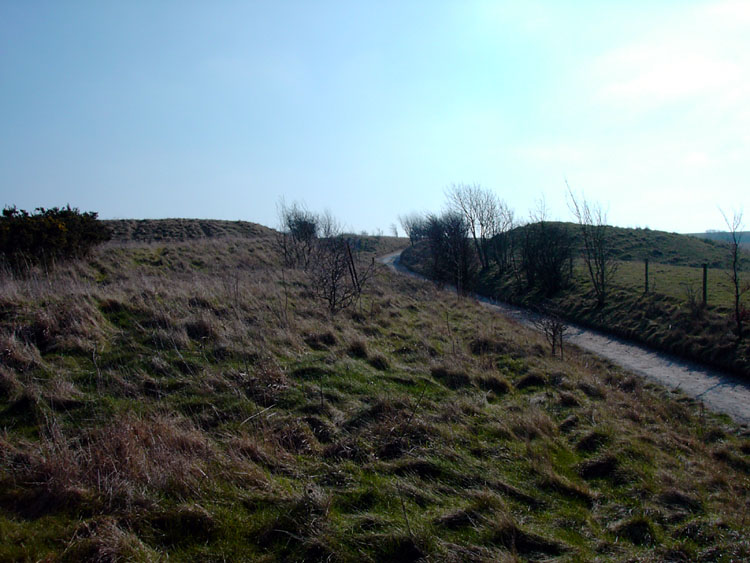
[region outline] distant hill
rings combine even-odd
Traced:
[[[689,236],[712,241],[724,242],[728,243],[731,242],[731,233],[723,231],[721,232],[692,233],[687,236]],[[750,250],[750,231],[745,231],[741,233],[741,241],[740,245],[744,248]]]
[[[180,241],[207,238],[232,237],[263,237],[273,235],[274,231],[267,227],[254,223],[242,221],[209,220],[199,219],[159,219],[127,220],[106,220],[102,221],[112,230],[112,240],[125,241],[152,242],[159,241]]]
[[[729,252],[725,243],[719,241],[707,240],[693,236],[648,229],[611,227],[611,232],[613,240],[614,254],[617,259],[625,261],[641,261],[647,258],[651,261],[666,264],[699,267],[705,263],[714,268],[727,267],[728,263]],[[580,226],[574,223],[556,223],[568,227],[573,234],[577,236],[580,246]]]

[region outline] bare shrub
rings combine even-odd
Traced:
[[[281,252],[286,267],[301,267],[306,270],[309,265],[316,241],[319,235],[320,225],[319,217],[310,212],[300,205],[295,203],[288,207],[282,199],[279,204],[280,227],[277,239],[277,245]]]
[[[513,244],[518,256],[514,258],[518,272],[518,276],[523,275],[527,289],[535,289],[542,292],[544,296],[550,297],[569,285],[571,280],[573,239],[566,226],[547,221],[543,215],[544,211],[540,210],[537,216],[533,216],[534,223],[528,225],[522,229],[512,233]]]
[[[607,225],[607,215],[600,205],[588,202],[584,197],[577,199],[566,180],[568,191],[570,208],[579,225],[584,245],[584,259],[589,277],[595,292],[598,307],[603,306],[607,298],[613,278],[617,270],[618,264],[612,252],[611,227]]]
[[[477,258],[468,239],[469,226],[463,215],[458,211],[444,213],[440,216],[430,214],[426,219],[426,237],[428,244],[430,265],[429,270],[430,277],[440,283],[451,283],[461,295],[471,290],[474,284],[477,266]]]
[[[560,354],[561,359],[564,359],[564,347],[563,340],[565,332],[567,332],[568,326],[564,320],[552,306],[548,304],[542,303],[537,307],[537,316],[533,319],[534,325],[544,336],[550,346],[552,355],[555,356],[558,349]]]
[[[741,272],[743,265],[743,254],[741,246],[743,233],[743,213],[740,211],[735,211],[731,219],[722,211],[725,222],[729,230],[730,238],[730,249],[731,267],[729,275],[733,290],[735,332],[738,343],[743,339],[745,330],[745,324],[750,319],[750,315],[742,303],[742,298],[744,294],[750,290],[750,283],[741,281]]]
[[[328,238],[319,240],[309,268],[309,272],[312,288],[316,295],[327,304],[329,313],[334,316],[338,311],[347,308],[359,300],[364,287],[375,272],[375,263],[373,258],[368,265],[362,261],[359,254],[356,250],[356,242],[339,234],[335,234]]]

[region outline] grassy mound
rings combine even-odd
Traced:
[[[310,290],[303,272],[281,270],[272,231],[255,235],[157,243],[112,243],[96,251],[91,259],[19,280],[7,275],[0,280],[0,560],[366,560],[375,561],[456,560],[733,559],[750,558],[749,513],[750,439],[726,418],[703,414],[698,405],[571,349],[564,363],[550,355],[540,337],[463,299],[439,292],[430,285],[381,270],[359,305],[332,318]],[[393,242],[382,238],[371,250],[389,251]]]

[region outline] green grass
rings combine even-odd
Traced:
[[[750,516],[750,440],[727,419],[703,413],[697,403],[640,380],[583,353],[571,351],[564,362],[552,356],[539,336],[486,311],[476,304],[381,269],[358,306],[331,318],[309,290],[303,271],[281,272],[272,237],[258,237],[110,244],[85,263],[72,264],[28,279],[3,278],[0,326],[0,560],[260,560],[409,561],[424,557],[435,560],[532,560],[655,559],[712,557],[725,561],[750,557],[747,523]],[[373,238],[370,250],[387,252],[399,241]]]
[[[691,298],[701,302],[703,287],[703,269],[689,266],[679,266],[657,263],[649,263],[649,291],[685,303],[689,302]],[[732,313],[734,305],[734,287],[731,281],[729,270],[713,268],[708,270],[707,287],[707,303],[718,311]],[[643,292],[645,288],[645,264],[641,262],[619,262],[614,282],[616,288],[635,293]],[[583,264],[579,262],[576,268],[576,283],[583,285],[589,284]],[[750,272],[741,272],[742,284],[750,283]]]

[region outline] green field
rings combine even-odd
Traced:
[[[679,266],[651,262],[649,266],[649,292],[662,295],[686,304],[695,300],[702,303],[703,287],[703,269],[699,267]],[[714,268],[709,268],[707,276],[707,304],[718,312],[731,313],[734,306],[734,287],[731,281],[729,270]],[[614,288],[635,293],[643,292],[645,288],[645,266],[644,262],[620,261],[613,282]],[[575,269],[575,281],[582,286],[590,288],[590,284],[583,261],[577,261]],[[750,273],[742,272],[741,279],[745,284],[750,282]],[[743,302],[747,304],[748,295]]]
[[[589,355],[571,350],[561,362],[538,334],[427,284],[380,269],[358,305],[331,318],[302,271],[282,269],[273,232],[260,230],[255,236],[109,243],[88,259],[18,278],[6,273],[0,280],[0,561],[417,561],[741,560],[750,557],[750,438],[726,417],[705,413],[698,403],[639,379]],[[403,240],[368,239],[369,256],[393,250]]]

